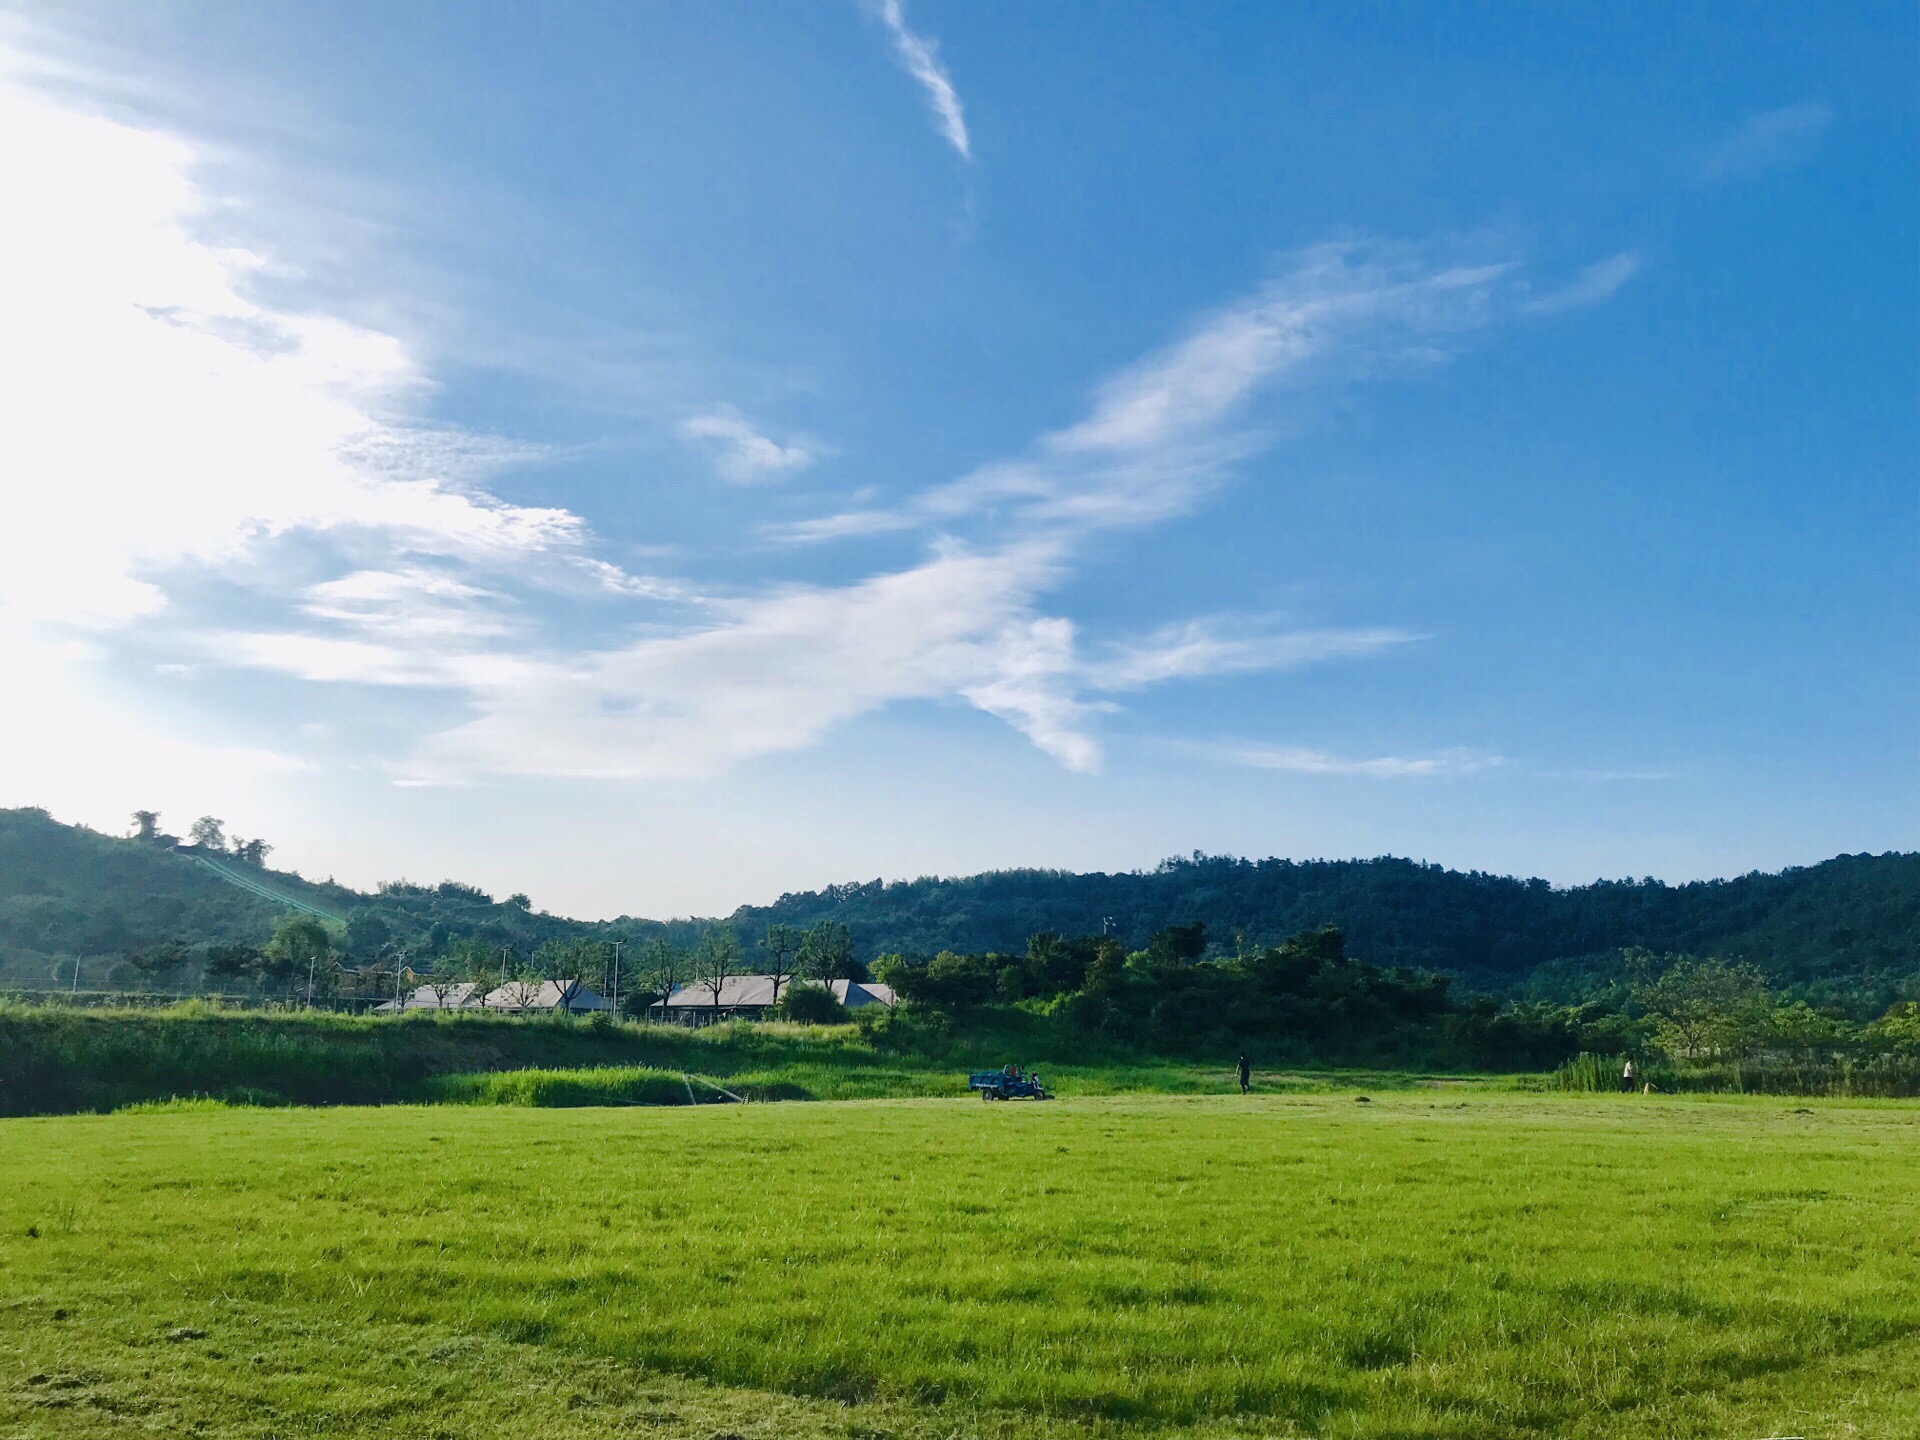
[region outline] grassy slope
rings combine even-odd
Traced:
[[[135,1426],[215,1437],[339,1433],[446,1437],[1055,1435],[1192,1433],[1374,1437],[1886,1435],[1920,1433],[1920,1263],[1912,1241],[1914,1106],[1545,1098],[1406,1091],[1359,1107],[1350,1096],[1102,1099],[1029,1107],[930,1102],[587,1111],[452,1109],[221,1111],[6,1121],[0,1132],[0,1432],[26,1437],[118,1435]]]

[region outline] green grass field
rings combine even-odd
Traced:
[[[1452,1087],[1386,1093],[1078,1098],[1043,1106],[924,1100],[656,1109],[539,1109],[481,1106],[250,1110],[191,1105],[133,1114],[0,1120],[0,1434],[44,1436],[772,1437],[1195,1435],[1385,1437],[1920,1436],[1920,1108],[1909,1103],[1542,1097]]]

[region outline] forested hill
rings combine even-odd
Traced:
[[[1610,967],[1581,964],[1625,947],[1748,958],[1784,984],[1823,982],[1875,990],[1920,979],[1920,854],[1844,855],[1815,866],[1704,883],[1608,882],[1571,889],[1395,859],[1303,862],[1196,857],[1138,873],[996,872],[965,878],[840,885],[738,910],[731,918],[756,963],[755,941],[769,921],[805,925],[829,919],[849,926],[857,955],[1022,952],[1034,933],[1095,934],[1106,928],[1132,948],[1166,925],[1203,922],[1216,950],[1270,942],[1328,923],[1347,931],[1350,953],[1373,964],[1443,968],[1482,986],[1577,991]],[[84,973],[118,984],[111,961],[167,940],[191,944],[263,943],[289,899],[342,918],[344,954],[365,961],[393,943],[426,961],[463,942],[530,950],[548,940],[584,933],[633,940],[664,932],[687,944],[710,922],[577,922],[538,910],[522,895],[499,900],[467,884],[393,884],[371,895],[224,858],[215,863],[268,892],[258,894],[213,873],[190,848],[168,848],[58,823],[39,809],[0,810],[0,983],[39,988],[72,972],[61,957],[99,957]]]
[[[259,943],[289,906],[271,896],[279,895],[333,914],[343,913],[363,897],[343,887],[310,885],[298,876],[254,868],[262,894],[248,891],[200,863],[192,847],[168,849],[58,823],[38,809],[0,809],[0,967],[25,955],[112,954],[174,938],[189,938],[198,943]],[[238,874],[238,865],[221,858],[214,863]]]
[[[1020,951],[1037,930],[1086,935],[1107,926],[1131,947],[1167,925],[1203,920],[1213,943],[1231,949],[1238,934],[1250,946],[1331,922],[1347,932],[1350,952],[1380,966],[1407,965],[1454,971],[1486,984],[1511,985],[1542,966],[1628,947],[1745,957],[1786,982],[1868,975],[1920,976],[1920,854],[1844,855],[1814,866],[1676,886],[1654,881],[1603,882],[1574,889],[1396,859],[1304,862],[1203,857],[1166,862],[1150,873],[1080,874],[1052,871],[1003,871],[966,878],[844,885],[783,897],[771,907],[742,909],[733,919],[746,934],[772,921],[804,925],[824,918],[846,923],[863,952]]]

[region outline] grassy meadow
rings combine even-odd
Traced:
[[[1920,1244],[1915,1238],[1920,1109],[1910,1103],[1530,1095],[1468,1087],[1419,1086],[1375,1093],[1078,1097],[1047,1105],[985,1105],[965,1099],[662,1108],[532,1108],[511,1104],[253,1110],[192,1102],[117,1114],[10,1119],[0,1132],[0,1434],[19,1438],[173,1433],[218,1437],[843,1437],[1092,1436],[1563,1437],[1902,1436],[1920,1431]]]

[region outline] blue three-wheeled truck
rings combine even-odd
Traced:
[[[1001,1069],[973,1072],[969,1076],[969,1089],[979,1091],[984,1101],[1020,1099],[1046,1100],[1053,1098],[1046,1089],[1037,1073],[1025,1072],[1017,1065],[1009,1065]]]

